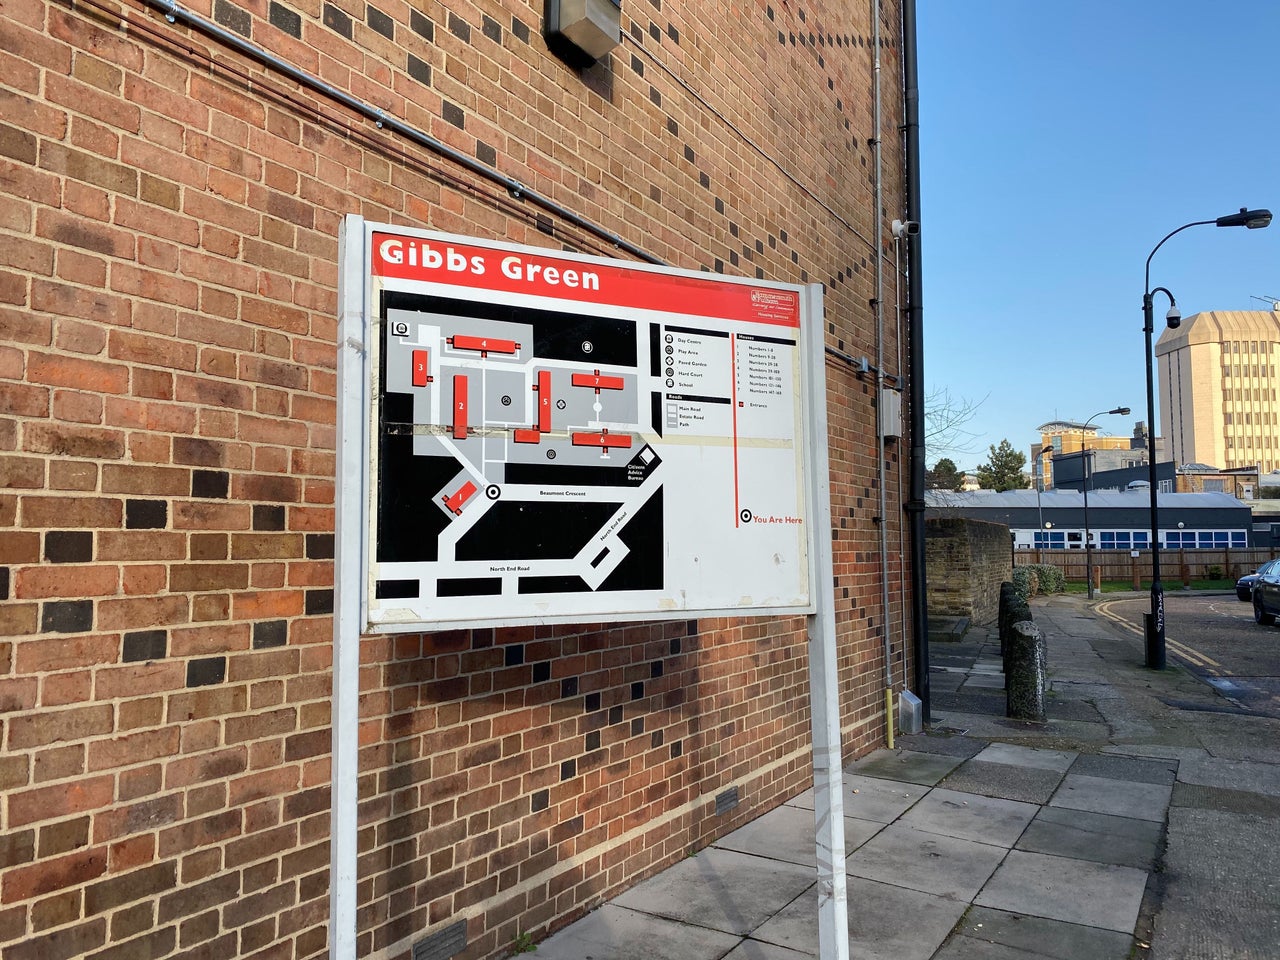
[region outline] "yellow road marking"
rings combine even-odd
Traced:
[[[1185,659],[1201,667],[1213,667],[1221,669],[1221,664],[1205,654],[1181,642],[1170,638],[1166,636],[1166,645]],[[1130,632],[1142,636],[1144,630],[1110,610],[1112,604],[1120,601],[1108,601],[1098,605],[1095,609],[1110,620]]]

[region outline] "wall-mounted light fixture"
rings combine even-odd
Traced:
[[[621,0],[547,0],[544,13],[544,36],[552,52],[575,66],[586,66],[603,58],[621,42]]]

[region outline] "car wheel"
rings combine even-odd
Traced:
[[[1255,622],[1261,625],[1270,626],[1275,624],[1275,615],[1266,612],[1259,597],[1255,595],[1253,599],[1253,609]]]

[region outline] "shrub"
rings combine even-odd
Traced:
[[[1021,565],[1014,568],[1012,575],[1012,582],[1019,598],[1025,601],[1036,595],[1038,587],[1038,577],[1034,565]]]
[[[1019,596],[1025,601],[1038,595],[1065,592],[1065,576],[1059,568],[1048,564],[1026,564],[1018,566],[1013,570],[1012,581]]]
[[[1035,564],[1038,580],[1040,593],[1048,594],[1065,592],[1066,587],[1065,575],[1058,567],[1047,564]]]
[[[1206,579],[1213,580],[1220,580],[1226,578],[1222,567],[1218,565],[1209,565],[1205,572]]]

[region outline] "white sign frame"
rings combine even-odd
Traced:
[[[370,423],[368,397],[374,344],[367,327],[368,254],[373,227],[356,214],[345,217],[339,236],[340,273],[337,378],[337,468],[335,502],[335,586],[333,676],[329,954],[330,960],[356,960],[358,853],[359,652],[361,634],[368,632],[368,528]],[[825,441],[802,443],[806,461],[799,492],[805,499],[807,599],[803,608],[653,611],[600,619],[690,619],[710,615],[807,614],[820,952],[821,960],[849,960],[841,740],[828,459]],[[798,396],[804,438],[827,436],[822,287],[815,284],[797,289],[802,316],[797,347],[801,372]],[[534,623],[578,618],[538,617]],[[494,244],[493,249],[524,249]],[[702,279],[701,274],[672,273]]]
[[[362,488],[369,492],[361,554],[361,632],[391,633],[480,626],[804,614],[815,611],[812,584],[811,428],[806,400],[806,338],[821,334],[822,319],[803,286],[733,278],[359,221],[360,244],[347,237],[342,276],[345,291],[361,290],[364,377],[342,387],[350,403],[356,390],[364,402]],[[407,495],[387,489],[420,464],[443,464],[415,484],[412,510],[392,511]],[[561,317],[586,335],[566,346],[555,326]],[[526,558],[525,544],[550,556]],[[607,477],[566,483],[558,477]]]

